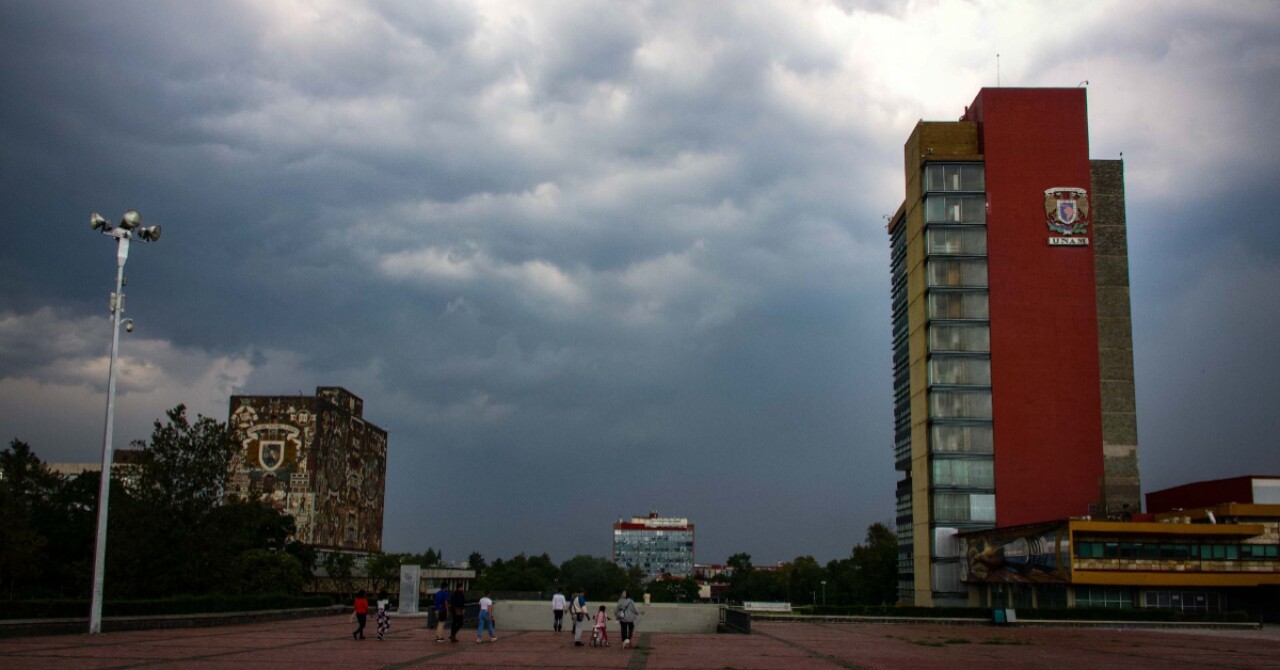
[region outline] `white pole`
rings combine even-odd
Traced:
[[[103,584],[108,512],[108,504],[113,454],[112,445],[115,389],[120,325],[123,308],[123,271],[128,255],[130,239],[127,231],[117,230],[115,234],[117,241],[117,275],[115,292],[112,301],[113,331],[109,370],[109,377],[98,507],[93,586],[89,627],[89,634],[101,634],[101,616],[103,596]]]

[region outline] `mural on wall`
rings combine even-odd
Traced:
[[[317,396],[232,396],[229,420],[240,448],[233,455],[226,495],[262,502],[294,517],[297,530],[293,538],[313,546],[377,551],[381,549],[387,442],[387,432],[367,422],[358,414],[364,408],[361,400],[343,389],[334,387],[317,389]]]
[[[1070,561],[1070,543],[1068,527],[1065,523],[1046,526],[1041,525],[996,532],[982,532],[959,537],[967,560],[965,582],[979,582],[1065,583],[1069,581]]]

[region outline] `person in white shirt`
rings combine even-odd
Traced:
[[[566,605],[566,599],[558,588],[552,599],[552,608],[554,620],[553,629],[556,632],[562,632],[562,622]]]
[[[479,624],[477,632],[477,644],[482,642],[482,634],[487,628],[491,642],[497,639],[494,628],[493,607],[494,603],[491,597],[491,592],[486,591],[484,595],[479,602]]]

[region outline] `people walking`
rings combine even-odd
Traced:
[[[442,582],[438,591],[434,594],[433,603],[436,619],[436,630],[435,643],[441,643],[445,642],[444,632],[445,626],[449,618],[449,605],[450,595],[447,582]]]
[[[491,643],[497,639],[494,628],[493,603],[490,591],[485,591],[484,595],[479,602],[479,611],[478,615],[479,621],[476,642],[481,644],[483,632],[487,629],[490,637]]]
[[[379,592],[376,608],[376,617],[377,639],[384,640],[385,636],[391,625],[389,615],[389,600],[386,591]]]
[[[553,628],[554,632],[562,632],[562,622],[566,606],[566,599],[558,587],[552,599],[553,623]]]
[[[369,609],[369,604],[364,590],[359,590],[353,602],[353,616],[358,626],[352,634],[353,639],[364,639],[364,629],[366,625],[367,617]]]
[[[586,623],[588,614],[586,606],[585,592],[579,590],[573,596],[570,602],[570,615],[572,619],[574,642],[574,646],[584,646],[581,640],[583,631],[586,627]]]
[[[623,591],[617,604],[615,615],[620,624],[621,632],[622,648],[634,647],[633,638],[635,623],[640,613],[633,600],[629,598],[627,592]]]
[[[466,598],[462,581],[459,580],[453,593],[450,598],[449,604],[451,617],[450,636],[449,640],[452,644],[458,642],[457,635],[462,626],[466,611]]]

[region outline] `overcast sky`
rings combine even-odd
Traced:
[[[318,385],[342,385],[365,399],[365,417],[390,431],[384,550],[419,552],[432,545],[456,561],[476,549],[490,559],[522,552],[609,555],[613,520],[654,510],[695,521],[700,563],[745,550],[760,564],[810,554],[822,561],[845,556],[873,522],[891,523],[894,506],[887,215],[903,200],[902,145],[918,119],[956,120],[983,85],[1011,86],[1087,86],[1093,158],[1125,157],[1142,477],[1145,492],[1203,478],[1280,473],[1279,217],[1280,4],[1273,2],[548,2],[453,1],[253,2],[6,2],[0,10],[0,200],[5,221],[0,267],[0,438],[27,440],[45,461],[99,461],[110,337],[107,297],[114,283],[114,248],[87,226],[92,210],[114,220],[131,207],[165,230],[159,244],[135,244],[128,265],[128,313],[138,328],[122,338],[115,443],[149,436],[151,422],[177,403],[225,421],[229,394],[311,394]]]

